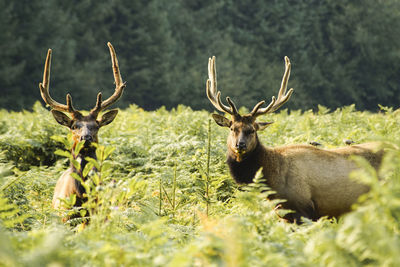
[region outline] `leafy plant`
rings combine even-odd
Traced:
[[[375,140],[381,141],[387,152],[378,173],[361,159],[355,159],[361,168],[351,177],[369,185],[372,189],[360,198],[353,211],[338,219],[323,218],[316,222],[306,221],[301,225],[288,224],[280,218],[286,211],[274,210],[280,200],[270,201],[265,197],[270,193],[258,174],[253,185],[238,187],[231,179],[225,164],[226,134],[225,130],[209,122],[209,112],[195,111],[183,106],[170,111],[163,109],[148,113],[134,105],[121,112],[111,126],[104,127],[100,133],[95,159],[91,159],[82,172],[90,177],[84,184],[88,200],[81,209],[70,210],[90,219],[90,223],[82,226],[83,219],[73,219],[65,225],[57,212],[51,209],[51,201],[55,183],[70,162],[79,167],[69,152],[71,142],[66,130],[55,124],[46,110],[39,108],[32,112],[14,113],[0,118],[0,126],[4,127],[0,139],[0,146],[3,150],[0,157],[0,265],[13,266],[77,265],[184,266],[348,266],[374,265],[397,266],[400,240],[400,143],[399,112],[384,108],[382,113],[359,112],[352,106],[332,111],[320,106],[320,112],[282,111],[269,117],[274,123],[258,137],[269,146],[318,141],[326,148],[341,146],[344,139],[350,139],[358,143]],[[32,157],[36,151],[26,142],[28,138],[38,142],[40,160]],[[18,139],[9,150],[3,145]],[[65,203],[72,207],[74,196]],[[27,128],[32,120],[36,122],[35,127]],[[15,130],[25,128],[31,131]],[[94,166],[98,172],[91,172]]]

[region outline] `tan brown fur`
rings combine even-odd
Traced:
[[[382,159],[383,151],[376,152],[376,144],[370,143],[329,150],[321,149],[306,145],[294,145],[267,149],[263,157],[263,173],[267,180],[268,185],[277,192],[277,197],[288,200],[287,204],[283,204],[288,208],[293,209],[299,214],[294,215],[294,219],[298,219],[299,215],[314,219],[324,216],[333,216],[337,217],[350,210],[352,204],[356,202],[358,197],[369,190],[367,186],[349,179],[349,173],[357,168],[353,161],[349,160],[349,156],[356,155],[364,157],[377,169],[380,164]]]
[[[60,199],[65,199],[69,197],[74,194],[75,194],[78,200],[83,199],[83,193],[84,193],[80,187],[81,187],[79,182],[74,178],[70,175],[74,172],[74,169],[71,167],[65,171],[58,180],[54,191],[52,203],[52,207],[57,210],[62,209],[63,207]]]
[[[383,150],[377,150],[378,143],[369,143],[334,149],[326,150],[307,145],[292,145],[273,148],[267,148],[260,144],[256,136],[256,149],[245,153],[242,160],[238,162],[235,150],[228,148],[227,162],[232,176],[238,183],[251,183],[258,169],[262,167],[262,171],[267,184],[276,194],[271,196],[272,199],[278,198],[288,200],[281,205],[287,209],[291,209],[296,212],[284,217],[290,221],[299,221],[301,216],[316,220],[322,216],[332,216],[337,217],[350,210],[352,205],[357,201],[358,197],[369,190],[368,186],[349,179],[349,173],[357,168],[356,164],[348,158],[353,155],[365,157],[376,170],[380,165],[383,154]]]

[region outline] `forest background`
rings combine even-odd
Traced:
[[[288,86],[295,88],[295,95],[286,106],[291,109],[316,109],[318,104],[331,108],[355,103],[357,110],[378,110],[378,105],[398,107],[400,100],[400,1],[390,0],[328,0],[324,1],[310,0],[257,0],[247,1],[225,0],[192,0],[188,1],[148,0],[135,1],[127,0],[98,1],[90,0],[59,1],[47,0],[32,0],[8,1],[0,0],[0,107],[11,110],[32,109],[34,102],[40,100],[38,84],[41,80],[47,48],[53,48],[53,58],[51,82],[51,95],[61,103],[67,93],[71,92],[76,108],[87,109],[93,106],[97,92],[101,90],[106,97],[110,95],[114,88],[109,56],[106,44],[109,40],[117,51],[122,75],[128,86],[118,107],[126,107],[130,104],[136,104],[146,110],[153,110],[163,106],[170,108],[183,104],[195,109],[213,109],[205,96],[205,86],[208,58],[215,55],[217,60],[219,88],[234,99],[239,106],[251,107],[262,99],[268,100],[277,92],[284,69],[284,56],[288,56],[292,63],[292,75]]]

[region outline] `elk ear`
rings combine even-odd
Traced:
[[[53,116],[58,123],[62,125],[70,128],[72,124],[72,119],[67,116],[67,115],[62,112],[55,110],[51,110],[51,112]]]
[[[256,123],[256,128],[257,132],[259,130],[263,130],[273,123],[274,122],[260,122]]]
[[[219,126],[226,127],[230,127],[232,123],[230,120],[221,115],[217,114],[212,114],[212,116],[215,121]]]
[[[104,114],[99,122],[99,126],[101,127],[109,124],[113,121],[118,113],[118,111],[117,109],[113,109]]]

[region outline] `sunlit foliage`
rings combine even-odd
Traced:
[[[358,179],[370,185],[371,191],[360,198],[353,211],[338,220],[323,218],[316,222],[306,221],[301,225],[288,224],[280,219],[274,209],[276,203],[266,200],[266,193],[260,181],[251,186],[239,188],[230,177],[225,164],[226,130],[210,122],[210,112],[194,111],[184,106],[168,111],[162,108],[152,113],[133,106],[121,111],[112,125],[103,128],[99,134],[100,144],[97,150],[97,160],[91,160],[90,164],[99,170],[86,185],[89,201],[78,211],[83,217],[90,216],[89,225],[79,218],[62,223],[60,217],[72,210],[60,214],[50,208],[55,182],[69,163],[67,148],[69,143],[68,130],[58,125],[47,110],[36,103],[33,112],[0,112],[0,266],[135,266],[400,266],[400,234],[400,145],[399,112],[383,107],[380,113],[358,112],[352,105],[333,111],[321,106],[317,112],[284,111],[264,118],[276,122],[259,135],[265,145],[272,146],[317,141],[327,148],[343,146],[343,139],[351,139],[357,143],[375,140],[383,141],[388,152],[381,169],[377,173],[361,159],[355,158],[361,169],[351,175],[352,179]]]

